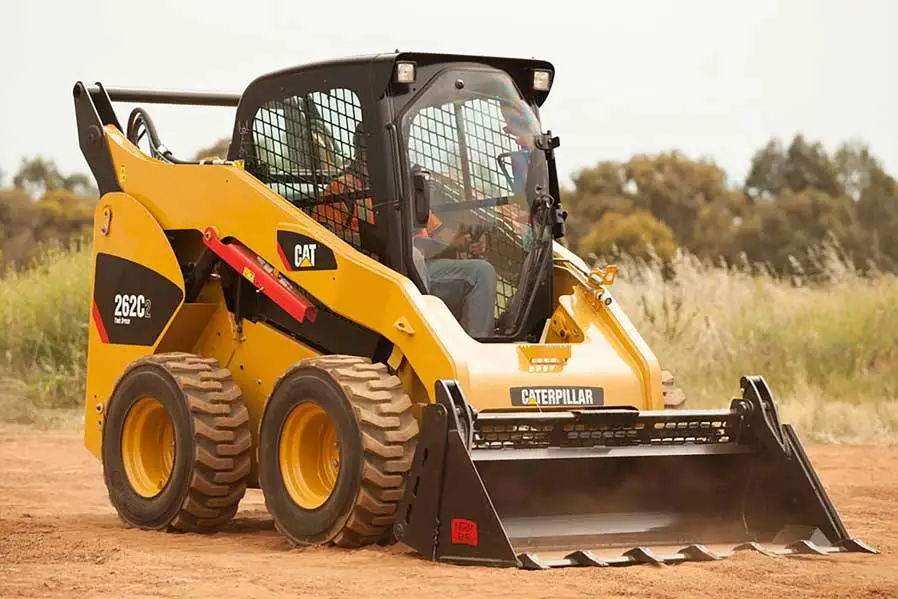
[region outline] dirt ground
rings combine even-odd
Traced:
[[[0,435],[0,597],[358,597],[543,597],[774,598],[821,597],[898,598],[898,448],[816,446],[809,448],[811,457],[852,534],[878,547],[882,555],[843,554],[829,557],[770,558],[748,552],[720,562],[620,568],[576,568],[536,572],[436,565],[395,548],[293,550],[276,534],[257,490],[249,491],[234,522],[226,532],[209,535],[151,533],[124,528],[107,500],[100,465],[83,449],[76,433],[45,432]]]

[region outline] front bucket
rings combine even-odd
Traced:
[[[620,409],[573,412],[484,413],[474,418],[455,382],[441,381],[437,386],[438,403],[425,407],[418,450],[397,515],[396,539],[434,560],[455,563],[542,568],[579,565],[605,566],[720,559],[745,548],[780,555],[853,551],[876,552],[859,540],[851,539],[815,473],[792,427],[780,424],[768,388],[760,377],[743,378],[743,395],[726,410],[640,412]]]

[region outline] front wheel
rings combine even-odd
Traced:
[[[328,356],[301,361],[278,380],[266,406],[261,425],[259,451],[260,484],[268,508],[278,529],[294,545],[334,545],[356,547],[382,541],[391,531],[417,441],[418,425],[412,413],[412,404],[397,377],[389,373],[385,365],[354,356]]]

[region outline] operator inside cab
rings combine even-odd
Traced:
[[[530,245],[529,212],[526,208],[526,180],[533,137],[539,126],[529,107],[521,108],[519,98],[499,93],[488,99],[477,99],[461,104],[478,126],[468,127],[470,141],[483,148],[472,162],[481,170],[466,187],[464,170],[442,161],[432,161],[437,168],[429,170],[436,187],[456,199],[442,202],[436,210],[445,209],[455,223],[446,223],[431,210],[426,227],[414,230],[413,255],[416,267],[430,293],[439,297],[455,312],[462,326],[473,338],[491,337],[495,333],[498,277],[496,268],[492,262],[503,250],[490,247],[490,232],[500,225],[512,230],[525,249]],[[495,166],[504,152],[510,160],[511,175],[508,188],[501,192],[494,189],[484,189],[481,183],[493,174],[500,178]],[[459,210],[458,205],[482,204],[484,208]],[[495,195],[517,196],[517,203]],[[435,119],[431,113],[421,120],[428,124]],[[465,187],[471,190],[472,197],[465,197]],[[506,281],[519,273],[515,272],[510,276],[505,274]],[[500,144],[494,142],[501,137],[505,140]],[[471,226],[464,221],[479,223]],[[499,262],[508,256],[498,256]],[[485,139],[476,139],[477,133]],[[422,167],[416,164],[413,171]]]
[[[428,225],[418,232],[418,238],[441,244],[442,258],[428,261],[425,268],[423,254],[415,248],[415,260],[424,276],[428,293],[438,297],[451,306],[461,305],[461,324],[472,337],[488,336],[493,330],[497,278],[495,270],[490,263],[480,258],[486,250],[486,238],[473,240],[471,234],[461,229],[450,235],[440,220],[431,210]],[[359,235],[360,220],[374,225],[374,208],[370,195],[358,200],[352,198],[360,192],[369,192],[366,148],[363,123],[361,121],[356,127],[353,139],[354,155],[348,167],[341,176],[328,185],[324,195],[345,199],[321,204],[316,209],[316,216],[320,221],[331,224],[336,233],[345,239]],[[471,258],[460,258],[461,253],[468,254]]]
[[[428,293],[440,297],[449,307],[460,305],[460,323],[469,335],[476,338],[489,336],[493,331],[495,321],[494,310],[496,301],[497,273],[490,262],[481,258],[486,254],[488,236],[481,234],[474,240],[472,233],[461,227],[453,231],[447,228],[432,210],[429,215],[427,226],[418,230],[413,249],[415,264],[424,281]],[[466,253],[470,258],[462,258]]]
[[[488,140],[503,139],[500,145],[491,140],[484,148],[481,169],[484,173],[477,180],[465,182],[462,171],[445,162],[430,163],[428,170],[442,192],[454,195],[454,199],[432,204],[426,226],[413,229],[413,260],[427,293],[443,300],[472,338],[489,338],[495,333],[497,307],[501,307],[497,293],[500,277],[494,262],[507,249],[491,247],[490,234],[499,225],[512,230],[525,252],[530,245],[525,181],[530,160],[532,140],[540,128],[535,115],[516,93],[506,91],[486,97],[480,96],[463,104],[483,122],[489,122],[481,134]],[[348,241],[357,241],[360,225],[374,224],[374,210],[369,186],[364,125],[359,121],[353,136],[353,156],[343,174],[328,185],[325,194],[334,200],[317,206],[317,216]],[[509,181],[503,191],[479,189],[479,181],[491,174]],[[495,166],[503,152],[510,158],[511,176],[500,174]],[[441,146],[432,148],[434,155],[458,150],[439,142]],[[463,207],[473,201],[490,207],[469,210]],[[503,274],[503,279],[515,283],[518,272]],[[496,195],[518,197],[515,202],[504,196],[501,202],[496,202]],[[429,115],[423,119],[426,128],[431,123]],[[508,261],[508,255],[502,255],[498,259]],[[465,197],[465,187],[473,197]],[[415,162],[413,169],[422,167]]]

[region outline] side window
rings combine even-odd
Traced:
[[[434,201],[437,205],[448,201],[463,201],[465,194],[461,150],[459,144],[456,116],[452,104],[426,107],[416,114],[411,124],[408,139],[409,164],[419,166],[429,171],[435,179],[441,183],[440,194],[435,194]]]
[[[247,165],[248,170],[278,193],[355,247],[374,257],[379,257],[381,245],[377,238],[374,209],[368,178],[366,138],[362,120],[361,103],[356,93],[348,89],[337,88],[268,102],[257,111],[253,121],[254,158]]]
[[[255,151],[255,158],[251,165],[252,171],[274,190],[288,199],[300,203],[304,198],[315,198],[313,171],[314,154],[310,150],[307,116],[300,98],[293,97],[282,101],[266,103],[256,114],[253,125],[253,139]]]
[[[367,164],[360,164],[366,158],[364,148],[357,148],[364,140],[356,138],[356,132],[362,120],[360,103],[355,93],[346,89],[334,89],[327,93],[315,92],[309,96],[319,128],[327,132],[331,150],[323,159],[322,167],[326,172],[339,174],[344,168],[356,166],[357,170],[367,172]]]

